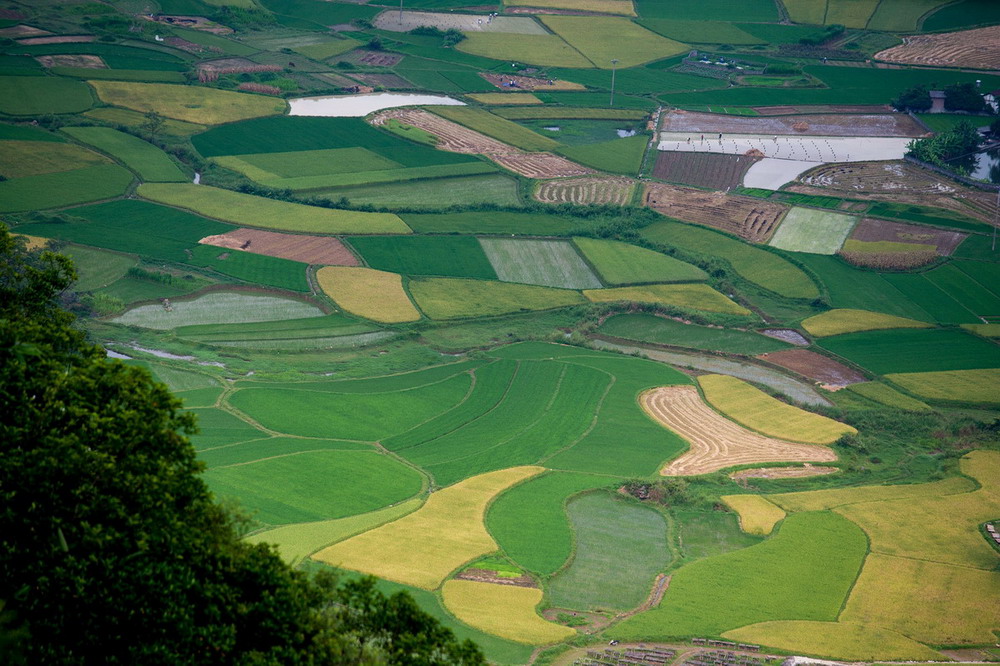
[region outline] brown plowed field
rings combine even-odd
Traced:
[[[829,461],[836,461],[836,453],[824,446],[794,443],[764,436],[744,428],[723,417],[705,404],[694,386],[671,386],[648,390],[639,397],[644,410],[654,419],[689,442],[691,448],[660,471],[663,476],[688,476],[711,473],[727,467],[757,463]]]
[[[329,237],[279,233],[260,230],[241,228],[225,234],[205,237],[198,243],[233,249],[238,249],[257,254],[289,259],[310,264],[341,266],[359,266],[359,261],[340,240]]]
[[[822,384],[826,387],[835,390],[848,385],[868,381],[865,376],[843,364],[825,356],[809,350],[799,349],[791,349],[761,355],[757,357],[790,370]]]
[[[630,178],[600,177],[584,177],[580,178],[553,180],[540,183],[534,195],[536,200],[547,203],[602,204],[626,205],[631,199],[636,181]]]
[[[761,158],[738,155],[668,151],[658,151],[653,173],[654,178],[696,187],[727,191],[741,184],[745,172]]]
[[[831,474],[840,470],[834,467],[818,466],[806,465],[799,467],[756,468],[740,470],[729,475],[732,479],[736,480],[757,478],[764,479],[793,478],[800,478]]]
[[[480,72],[480,75],[495,86],[504,90],[510,90],[511,86],[505,85],[509,82],[514,82],[515,88],[525,90],[544,90],[551,91],[586,90],[584,85],[573,82],[555,79],[547,79],[510,75],[504,75]]]
[[[765,117],[757,116],[734,116],[708,113],[687,112],[665,114],[661,130],[669,132],[725,133],[732,134],[847,136],[919,137],[927,134],[922,126],[905,114],[826,114],[786,115]]]
[[[929,66],[964,67],[976,69],[1000,70],[1000,25],[956,32],[921,35],[904,37],[904,43],[875,54],[876,59],[890,62]]]
[[[47,55],[37,56],[36,60],[46,68],[59,67],[94,68],[107,68],[106,64],[100,56],[92,55],[56,54],[58,55]]]
[[[528,178],[546,179],[595,174],[593,170],[551,153],[528,153],[449,120],[420,109],[407,108],[386,109],[371,117],[370,122],[374,125],[381,125],[391,118],[433,134],[439,138],[438,149],[468,154],[481,154],[504,167]]]
[[[751,242],[763,243],[767,241],[777,226],[777,222],[786,210],[786,206],[750,197],[727,195],[721,192],[711,192],[658,183],[648,183],[643,198],[644,204],[670,217],[719,229],[735,234]]]
[[[934,245],[937,254],[943,256],[950,256],[967,235],[959,232],[941,230],[926,226],[901,223],[869,218],[864,218],[854,229],[849,238],[855,240],[868,242],[885,241]]]

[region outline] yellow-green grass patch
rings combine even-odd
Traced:
[[[654,33],[625,18],[557,15],[548,15],[540,19],[560,37],[584,55],[598,68],[613,69],[612,59],[617,59],[617,67],[625,68],[660,59],[688,51],[687,45]]]
[[[864,29],[873,13],[879,5],[880,0],[828,0],[825,18],[825,23],[829,25],[838,24],[851,28]]]
[[[843,622],[825,622],[801,620],[784,620],[758,623],[723,633],[723,637],[733,641],[758,644],[799,654],[855,661],[882,659],[934,661],[944,659],[939,653],[897,632],[867,624]],[[903,606],[910,609],[915,605],[925,605],[923,598],[919,596],[908,600]]]
[[[541,8],[551,8],[622,15],[623,16],[635,16],[636,14],[631,0],[506,0],[504,4],[511,6],[525,6]]]
[[[527,466],[506,469],[477,476],[431,494],[424,506],[417,511],[398,520],[329,547],[313,556],[319,561],[427,589],[436,589],[451,572],[463,564],[497,549],[496,543],[486,530],[483,523],[485,509],[494,497],[507,488],[543,471],[541,467]]]
[[[996,338],[1000,337],[1000,323],[992,323],[988,324],[962,324],[962,327],[972,332],[985,337]]]
[[[187,182],[189,177],[167,153],[158,147],[131,134],[106,127],[70,127],[62,130],[76,139],[110,155],[136,173],[142,181],[165,182]]]
[[[283,99],[279,99],[211,88],[168,84],[91,80],[90,84],[104,103],[141,112],[155,111],[166,117],[197,124],[218,124],[265,116],[281,114],[286,110],[287,104]]]
[[[420,319],[420,314],[414,306],[402,285],[402,277],[398,274],[361,267],[325,267],[318,270],[316,276],[321,289],[344,311],[369,319],[385,323],[401,323]]]
[[[767,435],[782,439],[817,444],[833,444],[844,434],[854,434],[858,431],[853,427],[780,401],[738,378],[725,375],[707,375],[697,378],[707,401],[724,415],[745,426]]]
[[[905,484],[886,486],[864,486],[853,488],[840,488],[768,495],[767,499],[789,512],[819,511],[856,503],[941,496],[966,493],[975,489],[976,485],[965,476],[956,476],[935,482],[918,484]]]
[[[239,225],[278,230],[333,234],[349,233],[354,234],[410,234],[410,228],[395,214],[337,210],[275,200],[202,185],[187,184],[145,183],[137,189],[141,197],[160,203],[187,209],[198,214]]]
[[[50,240],[50,239],[21,234],[17,236],[26,240],[26,249],[32,250],[46,247]]]
[[[1000,404],[1000,369],[996,368],[983,369],[957,370],[914,373],[887,373],[886,378],[914,394],[927,399],[935,400],[968,402],[990,404]]]
[[[796,23],[823,25],[827,8],[828,0],[784,0],[784,4],[791,20]]]
[[[936,246],[931,244],[913,243],[890,241],[862,241],[855,239],[848,238],[842,246],[841,251],[845,253],[855,252],[860,253],[891,253],[914,252],[936,252]]]
[[[808,318],[802,321],[802,327],[813,336],[823,337],[862,331],[898,328],[930,328],[930,324],[907,318],[881,313],[855,309],[834,309]]]
[[[244,539],[251,543],[269,543],[276,545],[279,555],[289,564],[294,565],[318,550],[329,545],[398,519],[418,509],[423,503],[422,498],[415,498],[393,506],[354,516],[331,520],[287,525],[254,534]]]
[[[785,517],[786,512],[762,496],[748,494],[722,496],[721,500],[728,506],[739,514],[741,530],[750,534],[767,535],[771,533],[775,524]]]
[[[707,274],[701,269],[695,266],[658,252],[619,241],[579,237],[572,239],[574,243],[607,284],[616,285],[644,283],[681,282],[695,282],[707,279]]]
[[[844,621],[887,628],[929,644],[948,645],[994,643],[996,639],[993,631],[1000,627],[1000,571],[986,571],[922,560],[872,553],[868,557],[841,616]],[[887,654],[876,658],[889,658]]]
[[[908,411],[932,411],[931,407],[919,400],[903,393],[881,382],[862,382],[845,387],[852,392],[884,405]]]
[[[654,284],[656,285],[636,286],[584,291],[584,296],[592,302],[630,301],[644,303],[654,303],[711,312],[742,315],[749,315],[750,311],[736,303],[707,285],[701,284]]]
[[[575,68],[592,68],[592,64],[588,59],[557,35],[526,35],[506,33],[476,33],[466,33],[466,38],[456,46],[458,50],[471,54],[502,61],[517,61],[541,66]]]
[[[983,450],[970,453],[960,461],[961,470],[981,483],[980,489],[967,493],[854,504],[838,507],[836,511],[861,526],[869,536],[872,552],[990,570],[995,569],[1000,562],[997,552],[980,534],[979,524],[996,518],[1000,495],[1000,452]]]
[[[82,115],[101,121],[133,127],[138,127],[146,120],[144,114],[124,108],[104,107],[88,111]],[[177,120],[165,119],[160,132],[177,136],[189,136],[204,131],[207,126]]]
[[[546,287],[492,281],[451,278],[413,279],[409,284],[409,290],[420,309],[431,319],[447,319],[498,315],[516,312],[549,309],[584,303],[585,299],[576,291]]]
[[[467,97],[483,104],[492,105],[534,105],[543,104],[542,100],[530,93],[480,93],[467,95]]]
[[[74,144],[49,141],[35,141],[9,140],[0,143],[0,175],[8,179],[74,170],[85,167],[111,163],[108,159],[102,155]]]
[[[460,620],[482,631],[518,642],[534,645],[540,645],[559,642],[576,634],[573,629],[544,620],[534,611],[544,595],[540,589],[478,582],[469,580],[450,580],[445,583],[442,592],[445,607]]]

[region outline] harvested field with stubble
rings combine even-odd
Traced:
[[[840,468],[825,466],[815,466],[808,463],[800,467],[775,467],[755,468],[737,471],[728,476],[737,481],[745,479],[769,479],[802,478],[832,474],[838,472]]]
[[[629,178],[603,177],[581,177],[540,182],[534,194],[535,199],[544,203],[570,203],[582,205],[603,204],[626,205],[631,201],[637,180]]]
[[[358,266],[359,261],[338,238],[320,236],[289,234],[242,228],[225,234],[209,236],[201,239],[199,243],[225,248],[242,250],[251,253],[284,258],[309,264],[315,264],[341,266]]]
[[[711,192],[657,183],[648,183],[644,195],[642,203],[663,214],[680,220],[703,225],[731,233],[751,242],[764,243],[770,238],[779,220],[788,209],[786,206],[749,197],[727,195],[721,192]]]
[[[653,173],[654,177],[663,180],[701,188],[727,191],[740,185],[747,170],[760,159],[759,157],[705,153],[693,153],[670,151],[658,151]]]
[[[653,389],[642,394],[640,402],[644,410],[655,420],[670,430],[679,434],[691,444],[690,449],[661,470],[663,476],[691,476],[711,473],[731,466],[778,462],[832,462],[838,457],[832,450],[824,446],[794,443],[765,436],[747,429],[721,416],[704,402],[693,386],[672,386]]]
[[[876,59],[888,62],[933,67],[956,67],[995,70],[1000,62],[1000,25],[956,32],[908,36],[903,38],[904,43],[875,54]]]
[[[791,349],[762,355],[759,358],[780,366],[834,389],[866,381],[866,377],[861,373],[852,369],[845,365],[828,357],[806,349]]]
[[[432,134],[439,139],[438,148],[447,151],[468,154],[481,154],[508,169],[525,177],[538,179],[559,178],[594,174],[595,171],[553,154],[543,152],[533,153],[525,152],[481,133],[421,109],[397,108],[380,112],[371,117],[370,122],[377,126],[385,124],[387,120],[393,119]]]
[[[686,132],[702,134],[722,133],[727,134],[836,136],[881,136],[919,137],[926,135],[926,130],[906,114],[823,114],[768,116],[741,116],[681,111],[675,111],[664,116],[661,130],[665,132]]]

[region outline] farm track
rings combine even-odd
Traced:
[[[535,199],[543,203],[604,204],[627,205],[631,200],[636,181],[630,178],[602,177],[583,177],[579,178],[553,180],[540,183],[534,194]]]
[[[381,125],[391,118],[439,137],[438,149],[465,154],[481,154],[507,169],[528,178],[537,179],[561,178],[597,174],[594,170],[577,164],[557,155],[543,152],[533,153],[526,152],[456,123],[420,109],[403,108],[385,110],[371,117],[370,122],[374,125]]]
[[[643,196],[643,204],[668,216],[733,233],[746,240],[756,243],[764,243],[770,238],[783,214],[788,210],[786,206],[750,197],[727,195],[721,192],[711,192],[657,183],[648,183]]]
[[[875,58],[887,62],[938,67],[963,67],[977,69],[996,70],[1000,61],[1000,25],[955,32],[912,36],[904,37],[904,43],[875,54]]]
[[[689,386],[669,386],[650,390],[642,394],[640,401],[643,408],[651,417],[689,442],[691,448],[660,471],[663,476],[691,476],[710,473],[732,466],[760,463],[787,462],[833,462],[837,456],[829,447],[815,445],[794,443],[765,436],[749,430],[723,417],[709,407],[701,398],[696,388]]]

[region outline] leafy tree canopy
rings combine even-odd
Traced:
[[[891,104],[895,108],[902,111],[912,111],[916,112],[929,110],[932,106],[932,102],[927,85],[920,84],[901,92],[899,96],[892,100]]]
[[[991,110],[987,105],[981,93],[974,83],[968,82],[948,86],[944,89],[945,97],[945,108],[949,110],[958,111],[965,111],[971,113],[981,113]]]

